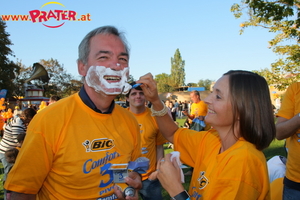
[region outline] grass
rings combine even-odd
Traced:
[[[284,145],[284,140],[280,141],[278,140],[274,140],[267,149],[266,148],[263,152],[265,155],[267,160],[276,155],[281,155],[286,156],[286,153]],[[188,190],[191,177],[192,176],[185,176],[185,183],[183,184],[185,189]],[[170,198],[169,194],[163,189],[162,193],[163,195],[163,199],[165,200],[169,200]],[[0,183],[0,200],[4,199],[3,198],[3,185],[4,184]],[[165,144],[164,147],[165,154],[169,153],[173,151],[174,150],[166,147],[169,145]],[[177,119],[177,123],[178,122],[180,127],[183,126],[185,119]],[[3,167],[1,161],[0,164],[0,171],[3,172]],[[189,168],[185,168],[184,170],[183,168],[184,173],[189,170]],[[0,178],[2,179],[3,178],[3,174],[0,174]]]

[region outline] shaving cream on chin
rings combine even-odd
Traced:
[[[88,70],[86,75],[85,80],[88,86],[94,88],[96,92],[100,92],[101,91],[107,95],[117,95],[121,93],[126,95],[131,88],[131,85],[127,83],[128,76],[129,72],[129,68],[127,67],[122,70],[117,71],[110,69],[112,68],[107,68],[103,66],[91,66]]]

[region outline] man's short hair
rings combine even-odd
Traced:
[[[128,90],[130,91],[124,96],[129,97],[130,94],[132,89]],[[139,90],[141,90],[143,89],[139,86],[133,89]],[[129,84],[132,86],[136,84],[137,83],[134,81]]]
[[[88,57],[90,52],[90,42],[91,38],[98,34],[109,35],[114,35],[120,38],[125,47],[126,52],[126,54],[127,52],[129,57],[129,52],[130,50],[125,36],[123,32],[119,32],[119,30],[113,26],[101,26],[103,27],[99,27],[91,31],[84,37],[79,46],[78,49],[79,56],[77,61],[81,61],[83,64],[87,64]]]
[[[194,94],[199,96],[200,98],[200,93],[198,92],[200,91],[194,90],[191,92],[194,93]]]

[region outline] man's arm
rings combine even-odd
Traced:
[[[185,110],[181,112],[189,118],[189,119],[193,120],[195,117],[195,115],[189,115],[187,110]]]
[[[163,145],[157,145],[156,148],[156,153],[157,161],[156,159],[157,163],[164,157],[164,152]]]
[[[276,128],[276,138],[279,140],[281,140],[289,137],[296,133],[296,132],[300,127],[300,118],[299,114],[296,114],[294,117],[288,120],[288,119],[282,117],[278,117],[277,119]]]
[[[36,199],[36,195],[34,194],[28,194],[13,192],[11,192],[11,200],[34,200]]]

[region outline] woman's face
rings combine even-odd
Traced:
[[[229,79],[228,75],[225,75],[220,78],[216,83],[213,88],[213,92],[207,96],[204,100],[205,102],[208,106],[208,112],[206,118],[205,116],[205,121],[210,124],[216,129],[221,128],[231,128],[233,121],[232,119],[233,117],[232,107],[229,92]]]

